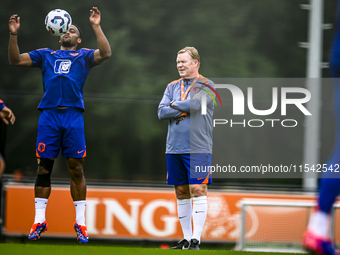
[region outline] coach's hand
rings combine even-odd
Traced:
[[[185,113],[183,113],[176,118],[176,125],[178,125],[183,119],[184,121],[184,119],[188,114],[184,112]]]

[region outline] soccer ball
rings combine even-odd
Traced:
[[[69,13],[64,10],[60,9],[56,9],[51,11],[47,14],[47,15],[45,19],[45,24],[46,28],[52,35],[59,36],[65,34],[70,28],[72,24],[72,19]]]

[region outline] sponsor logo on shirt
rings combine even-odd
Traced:
[[[54,70],[55,74],[65,74],[69,73],[71,66],[71,61],[67,59],[59,59],[55,61],[55,63]]]

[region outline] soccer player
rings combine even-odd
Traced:
[[[60,50],[55,51],[50,49],[39,49],[26,53],[20,54],[17,39],[20,26],[20,17],[16,14],[11,16],[9,20],[10,37],[9,42],[9,63],[14,66],[33,67],[41,67],[44,93],[38,108],[41,112],[39,118],[36,148],[36,154],[38,162],[37,178],[35,184],[35,220],[28,237],[31,241],[40,238],[41,233],[47,230],[47,225],[45,217],[46,206],[51,190],[51,174],[54,162],[61,148],[63,158],[66,157],[68,170],[71,178],[70,190],[76,211],[76,219],[74,226],[78,241],[82,243],[88,243],[87,229],[85,225],[86,183],[83,171],[84,158],[86,154],[86,149],[84,131],[84,122],[82,112],[84,111],[83,90],[86,78],[91,68],[102,63],[111,56],[111,47],[100,26],[101,14],[97,7],[92,7],[89,19],[97,39],[98,49],[76,49],[82,40],[82,33],[79,27],[73,23],[68,32],[60,37]]]
[[[15,120],[15,116],[10,108],[9,108],[5,105],[4,101],[0,99],[0,117],[4,122],[4,123],[8,125],[9,123],[14,124]],[[5,162],[1,154],[0,155],[0,181],[5,168]],[[1,187],[0,185],[0,189],[1,191]]]
[[[4,101],[0,99],[0,117],[4,122],[7,126],[10,122],[13,125],[15,121],[15,116],[10,108],[9,108],[5,105]],[[3,157],[0,152],[0,195],[2,191],[2,185],[1,178],[5,170],[6,164],[5,166],[5,161]],[[0,198],[0,205],[2,201],[1,200],[1,195]],[[0,212],[0,219],[1,217],[1,210]]]
[[[198,72],[200,65],[200,59],[198,51],[193,47],[185,47],[178,52],[177,57],[177,68],[181,78],[168,84],[158,108],[158,117],[162,120],[168,120],[168,131],[166,143],[167,175],[167,185],[174,185],[175,192],[177,200],[177,211],[184,237],[178,244],[170,249],[182,249],[199,250],[200,240],[207,213],[207,184],[212,182],[210,172],[196,171],[196,166],[202,169],[211,165],[212,143],[212,121],[214,106],[213,100],[207,92],[213,95],[214,86],[213,82],[205,78]],[[206,99],[206,115],[201,114],[202,101],[203,95]],[[193,219],[193,233],[192,230],[192,217]]]
[[[329,170],[339,168],[340,162],[340,79],[339,81],[340,75],[340,0],[339,0],[337,10],[337,18],[330,59],[331,72],[331,76],[336,78],[334,81],[335,108],[337,131],[336,143],[333,152],[333,154],[327,163],[327,167],[329,171],[325,172],[321,181],[321,187],[319,192],[319,196],[317,200],[317,210],[311,215],[309,223],[303,239],[303,245],[307,251],[321,255],[332,255],[336,253],[333,242],[330,237],[330,218],[331,210],[336,198],[340,192],[340,178],[339,174]]]

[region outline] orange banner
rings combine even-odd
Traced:
[[[157,240],[177,240],[182,238],[182,232],[177,216],[177,204],[174,191],[165,189],[140,189],[96,187],[88,187],[86,211],[86,224],[90,238],[124,238]],[[313,195],[272,194],[256,192],[250,193],[228,191],[224,192],[208,191],[208,213],[202,236],[203,240],[235,242],[239,237],[240,213],[239,202],[244,199],[296,200],[314,200]],[[34,220],[34,185],[6,185],[5,218],[5,235],[28,235]],[[48,225],[48,231],[42,236],[76,236],[72,226],[75,220],[75,208],[67,186],[53,186],[47,207],[46,218]],[[254,225],[249,230],[255,233]],[[263,216],[255,216],[259,218]]]

